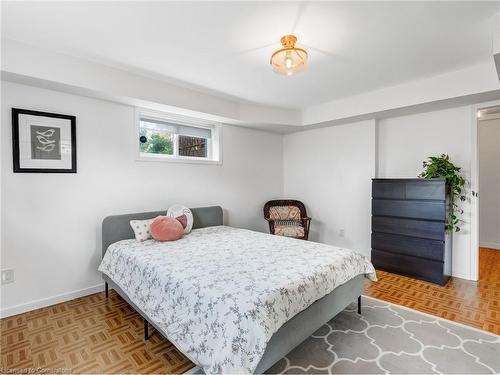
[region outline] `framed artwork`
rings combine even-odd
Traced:
[[[23,109],[12,108],[13,163],[14,173],[76,173],[76,117],[74,116],[35,111]]]

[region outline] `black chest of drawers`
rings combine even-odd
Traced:
[[[451,236],[445,232],[445,223],[447,207],[446,184],[445,179],[372,179],[372,249],[371,258],[375,268],[443,285],[447,282],[451,273]]]

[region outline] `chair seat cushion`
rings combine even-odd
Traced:
[[[284,225],[276,224],[274,227],[274,234],[282,236],[289,237],[299,238],[304,237],[305,232],[304,231],[304,227],[303,227],[299,225]]]

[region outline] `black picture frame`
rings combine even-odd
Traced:
[[[29,110],[27,109],[12,108],[12,131],[13,153],[13,173],[77,173],[77,159],[76,136],[76,116]],[[71,138],[71,168],[60,169],[52,168],[22,168],[20,165],[20,152],[19,129],[19,115],[22,114],[62,119],[70,120]]]

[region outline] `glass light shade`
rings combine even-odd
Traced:
[[[295,47],[297,39],[294,35],[287,35],[281,38],[282,48],[274,52],[271,57],[270,62],[274,71],[281,74],[287,75],[291,75],[304,68],[307,62],[308,56],[307,52],[303,49]]]

